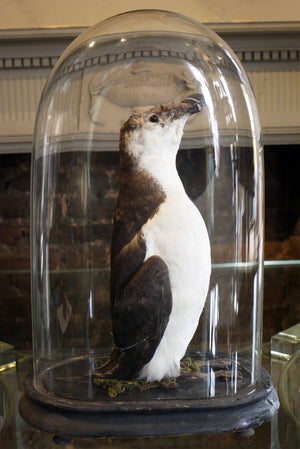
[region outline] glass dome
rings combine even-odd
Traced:
[[[162,361],[145,373],[154,351],[137,364],[136,377],[143,375],[146,382],[172,377],[180,388],[141,392],[137,400],[145,403],[158,394],[167,401],[177,398],[183,401],[210,399],[215,404],[251,396],[259,383],[262,374],[261,361],[264,221],[264,172],[259,119],[252,90],[247,77],[237,58],[224,41],[207,28],[191,19],[170,12],[142,10],[118,15],[96,25],[78,37],[60,57],[44,89],[36,120],[32,161],[32,300],[34,355],[34,390],[42,397],[54,397],[62,403],[71,399],[72,407],[81,407],[82,401],[94,405],[109,397],[100,380],[110,371],[102,368],[113,347],[121,352],[149,338],[145,327],[157,312],[161,326],[155,322],[149,333],[157,348],[168,331],[169,338],[164,355],[177,351],[175,367],[160,372]],[[132,279],[141,266],[148,266],[154,257],[170,274],[164,278],[164,294],[156,293],[153,271],[144,283],[135,284]],[[140,308],[146,282],[151,286],[150,317]],[[137,242],[145,252],[123,258],[124,250]],[[120,295],[132,304],[134,312],[120,312]],[[147,117],[147,139],[141,145],[141,131]],[[156,243],[149,243],[155,232],[151,226],[158,219]],[[121,400],[131,401],[133,395],[125,389]],[[137,325],[142,336],[127,336]],[[127,378],[121,369],[108,377]],[[163,151],[170,146],[173,152],[170,161]],[[132,286],[133,296],[125,292],[124,284]],[[181,124],[176,130],[164,119]],[[138,177],[130,171],[133,165],[138,168]],[[142,217],[131,212],[143,208]],[[122,188],[128,184],[130,199]],[[155,151],[155,164],[148,155]],[[181,346],[181,332],[187,334]],[[129,356],[130,367],[137,360]],[[135,162],[130,165],[128,153]],[[181,358],[181,372],[177,367]]]

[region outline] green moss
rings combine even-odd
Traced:
[[[94,377],[94,383],[100,388],[107,390],[109,396],[113,398],[118,396],[120,394],[131,391],[145,391],[151,389],[159,388],[168,389],[175,389],[178,385],[175,377],[161,379],[163,380],[157,381],[149,382],[142,379],[135,379],[130,381],[115,379],[111,379],[98,377]],[[185,374],[199,372],[199,366],[197,362],[193,361],[190,357],[185,357],[181,362],[181,372]],[[103,365],[103,361],[95,360],[96,367],[99,367]]]
[[[94,378],[94,383],[101,388],[106,389],[110,397],[115,397],[122,393],[130,391],[143,391],[151,389],[160,388],[168,389],[177,387],[177,383],[175,378],[162,379],[161,381],[148,382],[144,380],[140,379],[135,379],[130,381],[114,379],[100,378]]]
[[[183,359],[180,364],[181,366],[181,372],[186,374],[187,373],[198,373],[199,371],[199,364],[195,361],[194,361],[189,357],[187,357]]]

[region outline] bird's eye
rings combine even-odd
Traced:
[[[156,115],[151,115],[149,120],[151,121],[149,122],[155,123],[159,122],[159,117]]]

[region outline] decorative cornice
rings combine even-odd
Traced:
[[[261,62],[268,63],[278,63],[282,62],[287,63],[296,63],[300,62],[300,50],[290,49],[292,50],[276,50],[262,50],[258,51],[256,50],[250,51],[248,50],[235,52],[242,63],[252,63],[256,64]],[[8,70],[53,68],[58,59],[58,56],[51,56],[47,57],[18,57],[14,58],[12,57],[0,58],[0,70]],[[85,64],[81,68],[93,65],[102,64],[113,62],[108,56],[100,58],[95,58],[85,61]],[[117,60],[115,56],[113,60]]]
[[[287,63],[300,63],[300,50],[270,50],[252,51],[246,50],[248,51],[239,51],[236,53],[239,59],[243,63],[252,63],[257,64],[262,62],[267,63],[278,63],[282,62]],[[58,60],[58,56],[49,56],[51,57],[15,58],[0,58],[0,70],[38,69],[53,68]],[[94,60],[88,60],[83,68],[86,66],[105,63],[109,61],[102,57]]]
[[[237,55],[242,63],[247,63],[251,62],[255,63],[264,62],[270,63],[268,62],[296,62],[300,61],[300,49],[298,50],[290,49],[292,50],[283,50],[277,49],[279,50],[262,50],[258,51],[256,50],[252,51],[246,50],[248,51],[237,52]]]
[[[30,69],[53,68],[58,59],[57,55],[50,57],[23,57],[9,58],[11,57],[4,58],[0,58],[0,69],[9,70]]]
[[[237,54],[242,63],[248,64],[267,63],[298,63],[300,59],[300,22],[251,23],[246,21],[245,23],[209,23],[208,26],[219,34],[233,49]],[[86,27],[67,27],[65,28],[49,28],[17,30],[0,30],[0,70],[8,70],[52,68],[63,51]]]
[[[300,101],[298,93],[300,88],[300,22],[276,23],[249,23],[235,23],[207,24],[223,38],[234,50],[248,73],[255,92],[262,123],[265,144],[300,143],[300,124],[299,119]],[[0,30],[0,152],[30,152],[34,121],[38,102],[44,84],[57,60],[64,50],[78,34],[85,30],[85,27],[58,28],[21,30]],[[84,66],[111,63],[117,54],[84,61]],[[75,66],[66,69],[74,70]]]

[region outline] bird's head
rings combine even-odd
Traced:
[[[160,105],[140,114],[134,114],[123,124],[120,134],[120,151],[138,162],[138,161],[153,158],[176,157],[182,136],[185,123],[190,116],[202,110],[206,104],[202,94],[194,94],[177,104]]]

